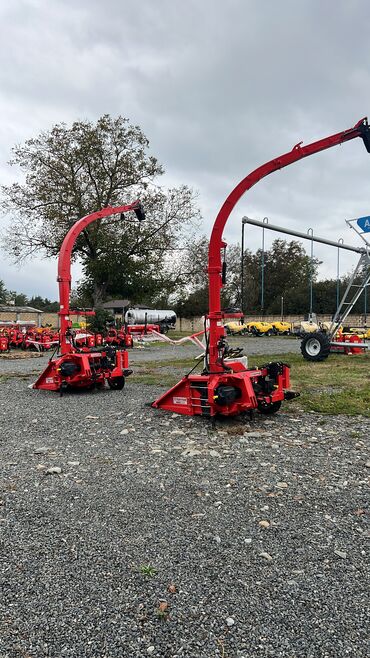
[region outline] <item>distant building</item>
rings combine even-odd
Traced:
[[[42,317],[43,311],[36,309],[32,307],[24,306],[6,305],[0,305],[0,321],[9,321],[13,322],[24,321],[35,321],[37,324],[37,326],[41,326],[42,322]]]
[[[116,300],[111,300],[102,304],[100,307],[116,316],[123,317],[124,313],[130,305],[130,300],[124,299],[114,299]]]

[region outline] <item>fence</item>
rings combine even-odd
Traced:
[[[39,326],[49,324],[55,328],[59,328],[59,317],[57,313],[42,313],[38,314],[24,313],[0,312],[0,321],[9,321],[16,322],[17,320],[24,321],[28,321],[32,320],[37,322]],[[204,318],[200,317],[188,318],[183,318],[178,316],[176,330],[190,334],[204,329]],[[266,321],[270,322],[275,321],[281,321],[281,315],[267,315],[263,316],[259,315],[253,316],[246,316],[244,321]],[[362,326],[364,319],[362,315],[350,315],[346,320],[346,325],[358,326]],[[298,322],[303,320],[303,316],[297,315],[288,315],[283,317],[285,322]],[[327,321],[331,321],[331,315],[317,315],[317,320],[322,322]],[[73,316],[73,322],[80,322],[85,321],[85,317],[82,313],[81,316]]]

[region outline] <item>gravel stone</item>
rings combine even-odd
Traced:
[[[273,417],[256,416],[252,424],[241,419],[218,420],[214,429],[207,419],[178,416],[153,409],[148,404],[166,388],[127,382],[124,391],[107,390],[60,395],[27,388],[47,361],[47,355],[37,359],[0,362],[0,371],[22,375],[0,380],[0,579],[0,658],[144,658],[149,655],[167,658],[368,658],[368,615],[366,610],[368,565],[365,553],[369,535],[367,521],[368,471],[365,467],[370,434],[369,418],[300,413],[291,402]],[[183,349],[152,348],[130,353],[130,362],[184,357]],[[121,435],[117,419],[126,420],[130,438]],[[168,597],[166,614],[160,614],[158,603]],[[285,352],[290,345],[299,349],[299,341],[283,340]],[[258,521],[269,518],[269,531],[262,531]],[[257,338],[254,343],[265,353],[267,341]],[[56,466],[62,473],[46,477],[45,471]],[[176,583],[176,593],[169,592],[169,583]],[[276,486],[277,481],[289,484],[284,490]],[[188,458],[189,450],[197,451],[195,458]],[[210,456],[211,449],[220,453],[218,458]],[[238,621],[228,628],[228,617]],[[47,446],[47,451],[37,454],[38,448]],[[240,441],[241,431],[249,444]]]
[[[273,559],[273,558],[269,553],[265,552],[262,552],[258,555],[268,561],[272,561]]]

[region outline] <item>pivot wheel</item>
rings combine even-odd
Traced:
[[[109,387],[113,390],[122,390],[124,387],[125,383],[125,379],[122,375],[121,377],[116,377],[108,379],[108,383]]]
[[[279,411],[279,410],[281,406],[281,401],[277,401],[269,404],[263,404],[259,403],[258,406],[258,410],[261,414],[266,415],[271,415]]]
[[[301,352],[305,360],[317,362],[325,360],[329,356],[330,350],[330,341],[326,334],[319,332],[315,332],[305,336],[301,343]]]

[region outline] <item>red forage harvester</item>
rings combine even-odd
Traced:
[[[58,354],[52,357],[44,371],[33,385],[33,388],[54,391],[58,391],[62,394],[67,389],[97,388],[102,387],[107,383],[111,389],[121,390],[124,386],[126,377],[132,372],[128,367],[128,353],[126,349],[117,349],[112,346],[88,346],[78,347],[73,338],[71,315],[80,315],[82,311],[71,311],[70,306],[71,274],[71,256],[73,247],[80,233],[91,223],[102,218],[119,214],[123,217],[124,213],[134,211],[140,222],[146,217],[139,201],[131,204],[114,208],[109,207],[83,217],[74,224],[65,237],[61,247],[58,262],[58,276],[60,304],[60,339]],[[94,315],[94,311],[87,311],[83,315]]]
[[[367,118],[363,118],[353,128],[330,136],[303,147],[301,142],[294,146],[292,150],[266,163],[252,172],[237,185],[227,198],[216,217],[210,240],[208,262],[209,292],[209,312],[205,320],[209,326],[209,332],[205,331],[206,343],[203,371],[199,374],[190,373],[151,404],[153,407],[187,415],[200,415],[212,417],[216,415],[231,416],[255,410],[265,414],[275,413],[280,407],[282,401],[296,397],[296,393],[290,391],[290,369],[287,364],[280,362],[271,362],[256,368],[248,368],[240,349],[234,350],[228,346],[223,320],[230,315],[221,310],[221,290],[226,278],[226,263],[222,261],[221,252],[226,249],[226,244],[222,238],[223,230],[232,210],[243,194],[264,177],[275,171],[313,154],[361,136],[367,151],[370,152],[370,136]]]

